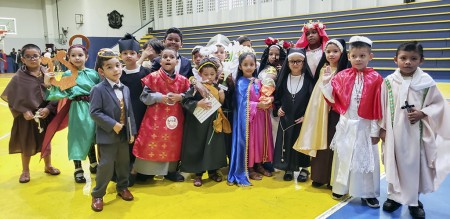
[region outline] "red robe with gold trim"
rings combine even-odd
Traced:
[[[133,154],[140,159],[159,162],[171,162],[178,161],[180,157],[183,131],[184,113],[181,105],[178,101],[175,105],[168,105],[164,103],[156,103],[147,107],[138,135],[133,148]],[[189,88],[189,80],[177,73],[174,79],[171,78],[161,69],[152,73],[141,79],[144,85],[154,92],[158,92],[164,95],[171,93],[177,94],[186,92]]]
[[[377,120],[382,118],[380,95],[381,91],[381,85],[384,79],[372,68],[365,68],[363,73],[364,77],[363,87],[361,101],[358,110],[358,115],[362,118],[370,120]],[[333,77],[331,82],[333,89],[332,95],[334,98],[335,103],[329,103],[335,111],[342,115],[345,114],[350,104],[351,96],[358,70],[354,68],[349,68],[339,72]]]

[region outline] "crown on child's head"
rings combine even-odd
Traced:
[[[289,42],[282,40],[281,41],[276,38],[269,37],[264,40],[266,41],[264,41],[267,46],[277,45],[282,48],[286,49],[290,48],[291,44]]]
[[[97,57],[108,58],[119,58],[119,53],[112,50],[108,48],[102,48],[104,49],[100,49],[97,55],[99,56]]]
[[[320,29],[324,30],[326,28],[325,24],[324,24],[318,20],[317,21],[309,20],[309,22],[304,24],[303,27],[302,31],[305,32],[311,29]]]

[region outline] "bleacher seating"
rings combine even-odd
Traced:
[[[421,67],[437,80],[450,80],[450,1],[430,1],[432,2],[414,3],[373,8],[303,15],[270,19],[211,25],[199,27],[186,27],[180,28],[183,32],[183,47],[180,51],[181,55],[191,58],[190,52],[195,45],[205,45],[210,38],[218,33],[224,34],[232,40],[236,39],[238,36],[245,35],[251,38],[253,46],[259,57],[265,48],[264,39],[270,36],[289,41],[296,42],[301,35],[301,26],[309,20],[320,20],[328,26],[326,30],[330,38],[343,38],[347,41],[352,35],[366,35],[374,41],[373,51],[376,58],[369,64],[384,76],[392,72],[396,66],[393,60],[397,46],[402,42],[409,40],[415,40],[421,42],[425,49],[425,61]],[[163,38],[165,30],[156,30],[151,34],[159,39]],[[149,36],[141,38],[141,43],[147,42]]]

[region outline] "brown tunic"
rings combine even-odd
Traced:
[[[39,77],[34,77],[27,69],[24,65],[13,77],[1,95],[2,99],[7,102],[11,112],[14,118],[9,145],[9,154],[22,153],[27,156],[31,156],[41,151],[42,143],[47,125],[54,116],[56,108],[56,102],[51,102],[45,101],[45,91],[43,75]],[[25,120],[23,113],[30,110],[33,114],[40,108],[48,108],[50,112],[49,116],[44,119],[40,119],[41,126],[45,131],[39,134],[38,125],[35,120]],[[41,67],[41,73],[45,72],[45,68]]]

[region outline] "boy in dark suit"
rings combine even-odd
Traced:
[[[126,201],[130,201],[134,198],[128,189],[129,171],[129,154],[128,143],[134,142],[134,137],[136,130],[129,89],[120,82],[120,77],[122,73],[122,67],[117,54],[108,49],[103,49],[99,53],[96,63],[95,69],[106,78],[102,82],[92,88],[90,99],[91,103],[90,108],[90,114],[96,125],[96,141],[101,158],[98,167],[96,181],[96,186],[91,193],[92,197],[92,203],[91,208],[95,211],[103,211],[103,196],[105,195],[107,186],[115,170],[117,178],[117,184],[116,188],[119,196]]]
[[[178,52],[179,50],[183,45],[182,40],[183,40],[183,36],[181,31],[177,28],[175,27],[171,27],[173,28],[169,28],[166,32],[163,40],[163,44],[165,48],[170,48],[176,51],[177,53],[177,57],[178,63],[176,66],[175,71],[180,73],[179,74],[189,79],[193,75],[192,68],[192,64],[190,60],[186,58],[181,56]],[[151,68],[151,72],[154,72],[159,70],[161,66],[160,61],[160,57],[155,58],[155,59]]]

